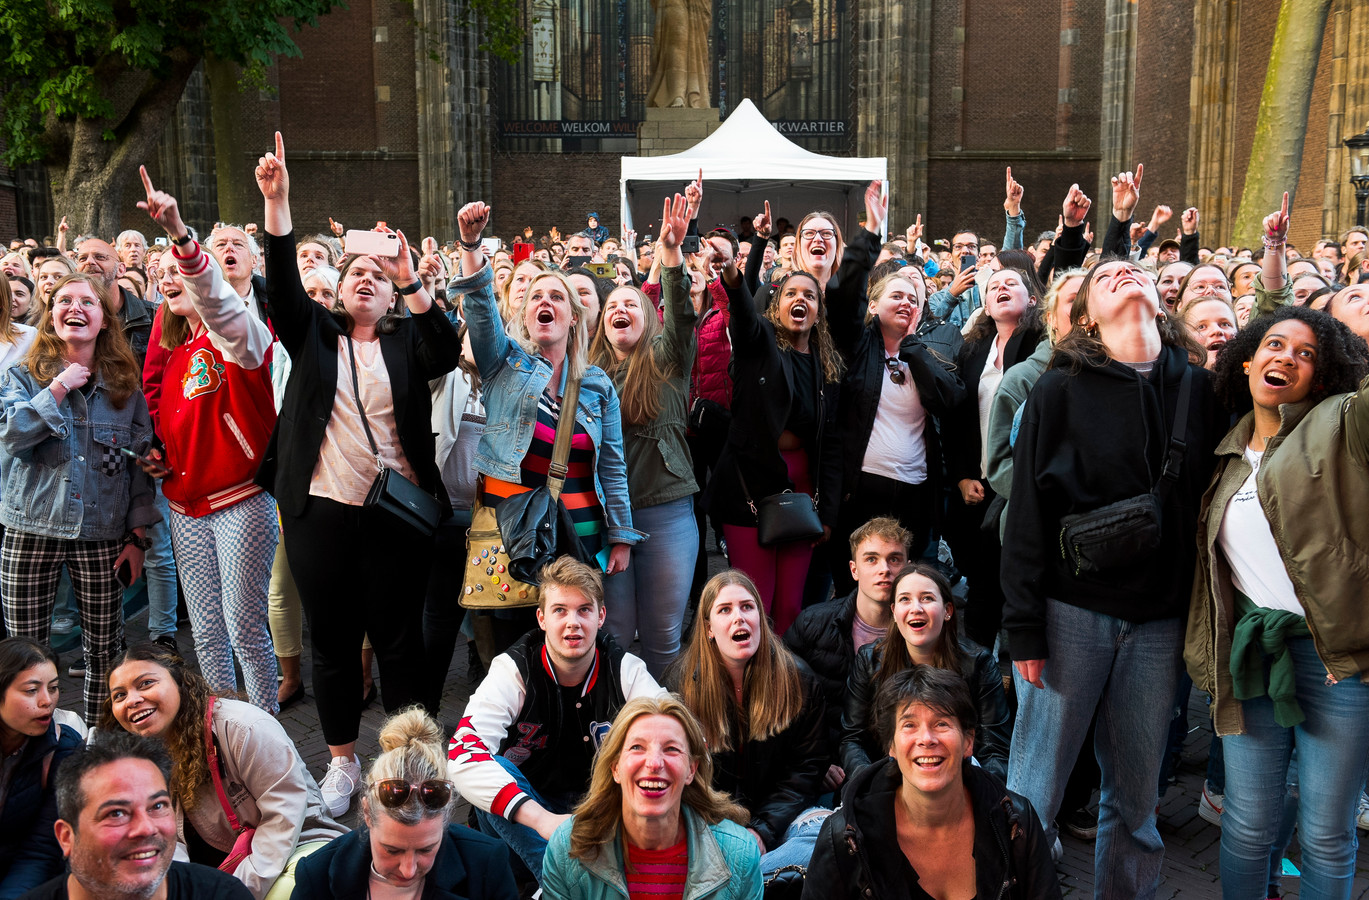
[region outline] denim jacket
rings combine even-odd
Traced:
[[[9,369],[0,381],[0,469],[4,482],[3,500],[0,504],[0,523],[7,529],[68,540],[116,540],[135,528],[159,522],[152,479],[120,451],[125,448],[144,455],[152,445],[153,433],[145,397],[136,390],[121,409],[114,408],[98,375],[93,386],[71,391],[59,406],[50,390],[38,384],[26,365]]]
[[[480,473],[514,483],[521,483],[521,463],[530,448],[537,418],[538,400],[550,381],[553,366],[541,355],[530,352],[508,336],[492,290],[492,268],[485,264],[473,274],[452,279],[449,290],[464,294],[463,308],[466,315],[471,347],[481,376],[487,423],[476,454],[475,467]],[[605,516],[607,542],[632,545],[646,539],[647,535],[633,528],[618,396],[611,380],[601,368],[587,365],[581,381],[575,420],[591,437],[596,453],[595,491]]]

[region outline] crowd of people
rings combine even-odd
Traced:
[[[150,897],[584,897],[1059,897],[1060,829],[1095,842],[1096,897],[1155,897],[1165,850],[1156,821],[1195,687],[1209,698],[1215,731],[1199,813],[1221,825],[1221,892],[1230,900],[1279,896],[1282,854],[1297,829],[1303,897],[1349,897],[1360,825],[1369,829],[1369,627],[1357,607],[1369,561],[1369,237],[1361,227],[1302,253],[1288,242],[1288,202],[1265,218],[1261,248],[1204,247],[1198,209],[1138,216],[1144,167],[1113,177],[1106,233],[1095,246],[1089,197],[1072,185],[1055,229],[1028,241],[1021,184],[1007,170],[1000,244],[965,229],[929,243],[922,218],[889,240],[885,185],[870,184],[854,234],[831,212],[757,217],[700,234],[704,175],[664,201],[658,236],[612,235],[591,212],[582,231],[490,238],[488,204],[464,204],[453,241],[376,229],[296,234],[282,136],[254,172],[265,205],[261,226],[218,224],[202,242],[143,171],[150,246],[141,231],[17,242],[0,264],[0,599],[0,897]],[[478,516],[506,528],[545,488],[552,500],[548,561],[517,582],[504,545],[467,543]],[[316,780],[276,716],[312,695],[331,762]],[[81,628],[82,714],[60,708],[53,635]],[[123,594],[147,579],[150,641],[125,644]],[[442,708],[443,684],[461,645],[475,686],[463,710]],[[386,502],[397,483],[434,508],[435,524]],[[389,718],[377,736],[361,734],[361,713],[378,693]],[[197,665],[176,644],[178,592],[188,612]],[[305,620],[312,665],[308,692],[301,675]],[[341,824],[359,795],[360,828]],[[709,577],[711,546],[727,566]]]

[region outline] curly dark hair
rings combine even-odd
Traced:
[[[1253,408],[1248,376],[1243,369],[1244,364],[1250,361],[1272,326],[1280,322],[1295,319],[1307,325],[1316,337],[1317,350],[1312,391],[1307,397],[1317,403],[1332,395],[1354,391],[1369,372],[1369,345],[1345,325],[1325,312],[1297,306],[1283,306],[1271,313],[1255,319],[1226,344],[1217,357],[1213,371],[1216,392],[1220,401],[1233,413],[1245,413]]]

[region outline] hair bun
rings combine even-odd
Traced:
[[[378,740],[382,752],[405,748],[414,744],[424,744],[442,746],[444,736],[441,726],[427,714],[422,706],[414,705],[399,712],[385,723],[378,735]]]

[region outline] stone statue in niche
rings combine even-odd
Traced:
[[[712,17],[711,0],[652,0],[655,16],[652,52],[652,77],[647,96],[647,106],[657,108],[710,108],[710,80],[708,42]]]

